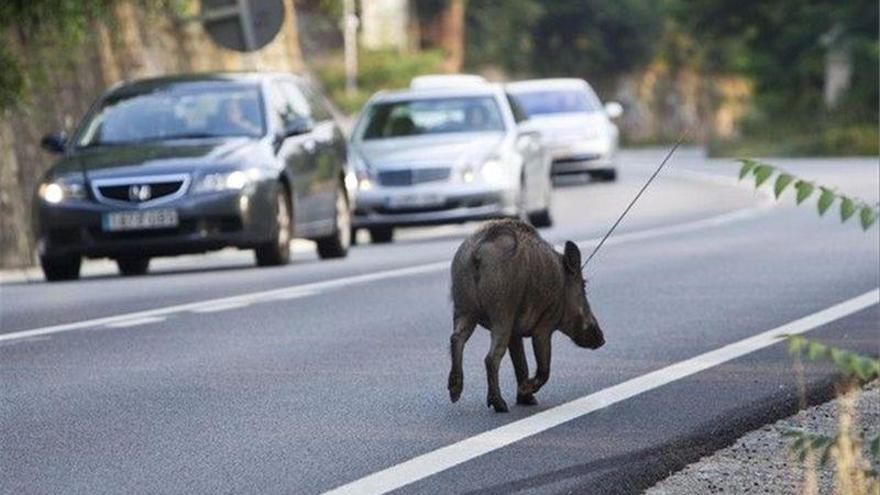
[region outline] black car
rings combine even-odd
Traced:
[[[321,258],[345,257],[350,243],[350,194],[347,187],[346,141],[324,98],[304,79],[288,74],[224,73],[167,77],[130,82],[112,88],[97,101],[70,139],[60,134],[44,137],[42,147],[64,155],[48,172],[36,191],[35,208],[39,257],[47,280],[73,279],[79,275],[82,256],[115,258],[122,275],[145,274],[151,257],[204,252],[231,246],[255,250],[257,265],[279,265],[289,262],[289,242],[294,236],[315,240]]]

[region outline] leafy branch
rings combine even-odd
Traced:
[[[880,377],[880,359],[864,356],[857,353],[824,344],[815,340],[808,339],[799,335],[787,336],[789,352],[793,356],[805,354],[808,359],[812,361],[823,359],[831,361],[841,371],[848,376],[858,378],[863,384]]]
[[[819,455],[819,464],[824,466],[833,455],[840,457],[842,450],[849,449],[850,454],[861,451],[863,445],[867,445],[872,462],[862,468],[864,475],[874,483],[880,483],[880,474],[876,468],[880,461],[880,435],[875,435],[870,439],[864,432],[857,437],[846,427],[842,427],[833,436],[829,436],[805,431],[801,429],[786,429],[782,435],[794,440],[789,447],[803,462],[812,451]],[[827,360],[831,362],[850,379],[858,379],[862,384],[880,377],[880,360],[826,344],[798,335],[786,335],[789,354],[797,357],[804,356],[810,361]],[[858,457],[853,455],[843,456],[851,459]]]
[[[835,190],[798,177],[778,167],[748,158],[738,159],[741,164],[739,175],[740,181],[752,175],[755,181],[755,187],[759,188],[774,176],[773,189],[776,198],[779,199],[784,191],[790,187],[794,188],[796,204],[800,205],[814,193],[818,193],[817,209],[820,216],[824,215],[836,201],[839,201],[839,209],[841,222],[846,222],[857,213],[863,230],[867,231],[880,218],[880,205],[872,205],[861,199],[839,193]]]

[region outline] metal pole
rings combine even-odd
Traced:
[[[355,11],[355,0],[343,0],[343,16],[344,52],[344,58],[346,78],[346,91],[349,96],[353,96],[357,89],[357,79],[356,81],[358,67],[357,52],[357,36],[358,20]]]
[[[242,30],[246,51],[244,57],[245,64],[248,69],[252,70],[256,69],[254,60],[252,55],[257,46],[254,30],[253,20],[250,9],[249,0],[237,0],[239,22]]]

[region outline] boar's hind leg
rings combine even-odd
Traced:
[[[485,358],[488,385],[487,406],[494,408],[495,412],[508,412],[508,407],[501,395],[499,384],[499,375],[498,375],[500,363],[507,349],[509,339],[511,335],[512,325],[493,325],[490,349]]]
[[[450,340],[450,350],[452,363],[448,381],[448,387],[450,398],[453,403],[457,401],[461,394],[463,386],[463,378],[462,361],[463,347],[473,332],[476,325],[474,321],[467,317],[459,317],[454,318],[454,330]]]
[[[534,378],[528,380],[521,386],[517,389],[519,394],[532,394],[536,392],[546,383],[549,378],[550,370],[551,348],[551,336],[549,332],[536,332],[532,338],[532,342],[536,360],[537,371]]]
[[[515,373],[518,389],[516,403],[520,405],[536,405],[537,402],[532,393],[523,394],[519,393],[519,388],[527,381],[529,372],[528,369],[528,362],[526,358],[523,346],[523,338],[517,335],[512,335],[508,346]]]

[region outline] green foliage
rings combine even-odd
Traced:
[[[880,152],[879,128],[877,122],[858,124],[843,123],[806,118],[812,126],[798,125],[781,125],[772,118],[768,118],[757,125],[744,125],[742,131],[743,135],[737,138],[728,140],[713,139],[709,143],[709,156],[877,156]]]
[[[580,76],[594,80],[619,75],[644,65],[654,56],[663,23],[662,3],[639,0],[617,0],[613,2],[585,2],[580,0],[486,0],[478,2],[469,2],[466,11],[466,62],[469,67],[488,65],[498,66],[512,73],[521,74]]]
[[[858,354],[854,352],[827,345],[815,340],[808,339],[799,335],[786,336],[790,355],[805,355],[809,360],[814,361],[822,359],[830,361],[843,373],[849,377],[857,378],[862,382],[867,382],[880,377],[880,360]]]
[[[773,120],[796,122],[805,116],[824,117],[823,87],[826,55],[829,48],[849,53],[853,67],[850,90],[835,113],[845,123],[876,123],[878,118],[878,3],[873,0],[780,0],[772,2],[752,2],[747,5],[729,0],[669,0],[668,6],[673,15],[699,43],[708,70],[718,72],[743,72],[750,75],[756,83],[757,106],[773,116]]]
[[[867,231],[878,219],[878,206],[873,206],[862,200],[839,194],[831,188],[824,186],[820,186],[795,176],[774,166],[749,158],[738,159],[741,165],[738,178],[742,180],[750,175],[754,176],[757,189],[776,173],[777,177],[774,186],[774,194],[778,200],[784,192],[793,182],[796,193],[796,204],[801,205],[818,188],[820,193],[817,203],[817,209],[820,217],[829,210],[836,200],[841,199],[839,208],[841,221],[845,222],[858,211],[862,228]]]
[[[39,84],[46,78],[45,70],[52,70],[52,64],[47,55],[49,49],[70,58],[79,55],[78,49],[86,38],[93,33],[92,22],[101,21],[111,24],[113,7],[121,0],[0,0],[0,66],[2,70],[0,77],[0,110],[20,104],[27,98],[29,88]],[[181,14],[186,8],[186,0],[138,0],[149,14],[169,11]],[[11,41],[21,48],[13,50]]]
[[[403,56],[397,51],[364,51],[359,54],[358,89],[352,96],[345,91],[345,73],[343,60],[340,54],[336,54],[317,64],[315,72],[331,99],[346,113],[353,113],[360,109],[364,102],[374,93],[380,90],[407,87],[414,76],[422,74],[442,72],[441,64],[444,56],[438,51],[424,51]]]
[[[865,383],[880,378],[880,360],[819,342],[799,335],[788,335],[787,339],[789,353],[794,356],[804,355],[811,361],[825,360],[831,362],[848,378]],[[789,447],[796,453],[802,463],[812,451],[819,455],[818,460],[823,466],[830,459],[833,448],[841,446],[841,436],[845,433],[838,431],[833,437],[809,432],[799,429],[787,429],[783,435],[794,440]],[[872,461],[872,466],[876,466],[880,461],[880,434],[869,438],[863,433],[857,437],[847,432],[852,447],[860,451],[863,445],[867,445]],[[864,474],[875,482],[879,482],[877,469],[869,467]]]

